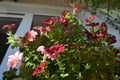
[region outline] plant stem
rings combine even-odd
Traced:
[[[62,66],[59,60],[57,59],[56,58],[57,63],[60,68],[62,68]]]
[[[80,66],[81,60],[81,56],[80,51],[78,46],[77,50],[79,57],[79,63],[78,72],[80,72]]]

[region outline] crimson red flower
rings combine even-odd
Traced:
[[[120,52],[120,50],[115,48],[113,51],[115,54],[119,54]]]
[[[16,25],[14,24],[10,24],[6,25],[3,25],[2,29],[7,29],[5,28],[9,29],[12,29],[16,27]]]
[[[120,64],[120,60],[119,58],[116,62]]]
[[[45,48],[45,46],[39,46],[37,49],[37,51],[42,53],[42,54],[46,55],[46,57],[50,58],[52,60],[56,59],[57,55],[62,52],[64,52],[65,48],[66,47],[62,44],[57,44],[55,45],[54,45],[49,48]]]
[[[111,34],[107,34],[107,41],[111,44],[115,43],[116,41],[116,37],[115,36]]]
[[[85,27],[84,29],[87,37],[88,37],[92,35]]]
[[[71,4],[69,5],[73,8],[73,12],[77,13],[81,12],[80,11],[77,5]]]
[[[95,18],[95,16],[91,16],[84,21],[89,22],[90,22],[94,20]]]
[[[57,19],[56,19],[53,17],[49,18],[48,19],[43,21],[42,24],[46,26],[50,26],[53,25],[58,22]]]
[[[91,40],[95,40],[100,39],[106,36],[104,35],[106,34],[100,33],[97,34],[90,36],[89,35],[90,39]]]
[[[54,60],[57,56],[59,53],[64,52],[65,48],[66,47],[62,44],[56,44],[58,45],[51,46],[51,47],[47,49],[48,54],[45,55],[52,60]]]
[[[69,22],[68,19],[67,20],[64,16],[60,16],[59,19],[60,23],[61,23],[65,26],[67,26]]]
[[[86,35],[90,40],[95,40],[105,37],[106,33],[100,31],[100,28],[98,31],[94,32],[94,35],[86,29],[84,28]]]
[[[99,26],[99,23],[89,23],[91,24],[87,24],[87,26],[94,27]]]
[[[32,30],[30,30],[26,32],[25,37],[25,39],[26,37],[28,41],[33,41],[36,37],[38,35],[36,31]]]
[[[35,75],[39,73],[44,73],[42,74],[46,73],[44,71],[44,67],[45,67],[47,63],[46,62],[42,62],[40,65],[35,68],[34,67],[33,75]]]
[[[70,11],[66,10],[63,10],[62,15],[63,16],[64,16]]]
[[[90,40],[93,40],[100,39],[106,36],[107,32],[107,26],[104,21],[99,27],[98,25],[100,24],[98,23],[91,23],[86,26],[90,26],[93,27],[97,26],[100,28],[98,30],[93,32],[89,32],[88,30],[84,28],[85,30],[85,32],[87,36]]]

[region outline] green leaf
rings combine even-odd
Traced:
[[[65,18],[70,19],[70,17],[71,17],[69,13],[67,13],[65,17]]]
[[[79,72],[79,77],[78,75],[79,80],[81,80],[83,77],[81,72]]]
[[[67,73],[63,73],[59,75],[64,78],[70,75]]]
[[[82,26],[82,21],[80,20],[78,20],[80,26],[81,24]]]
[[[10,70],[3,72],[3,80],[13,80],[13,79],[18,77],[18,75],[16,75],[17,69],[15,68],[16,69],[11,69],[10,67]]]
[[[66,69],[64,68],[58,68],[62,71],[64,71]]]
[[[50,80],[58,80],[58,76],[55,74],[52,75]]]
[[[115,80],[120,80],[120,76],[116,75],[115,76]]]
[[[38,56],[36,54],[34,57],[34,60],[38,60]]]
[[[12,49],[16,49],[19,45],[16,43],[15,43],[11,45]]]
[[[12,32],[10,31],[6,33],[8,35],[7,40],[8,38],[8,42],[5,44],[9,44],[12,43],[17,42],[17,38],[16,40],[17,36],[16,34],[12,34]]]
[[[90,66],[88,62],[84,67],[85,67],[86,71],[88,69],[90,69],[91,65]]]

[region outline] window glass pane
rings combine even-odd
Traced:
[[[14,18],[4,17],[0,17],[0,65],[1,63],[3,58],[8,48],[9,44],[6,44],[7,40],[7,38],[6,31],[8,30],[2,30],[2,26],[8,24],[16,24],[16,27],[13,31],[13,33],[15,33],[22,19],[23,18]]]
[[[53,16],[45,15],[34,15],[33,18],[31,29],[35,26],[39,26],[37,25],[41,26],[43,20],[45,20]]]

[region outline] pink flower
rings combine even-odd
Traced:
[[[46,62],[42,62],[41,64],[34,69],[33,74],[34,75],[38,74],[39,73],[44,73],[42,74],[46,73],[44,71],[44,67],[45,67],[47,63]]]
[[[45,28],[41,26],[37,26],[32,29],[37,30],[38,30],[42,33],[40,34],[43,35],[51,30],[50,26],[45,27]]]
[[[65,26],[67,26],[69,22],[68,19],[67,20],[64,16],[60,16],[59,19],[60,23],[61,23]]]
[[[48,26],[45,28],[41,27],[40,29],[41,35],[45,35],[44,34],[50,31],[50,27]]]
[[[43,21],[42,24],[46,26],[50,26],[55,24],[56,22],[57,24],[57,19],[56,19],[53,17],[49,18],[48,19]]]
[[[32,28],[35,30],[40,30],[41,28],[41,26],[36,26]]]
[[[45,48],[45,46],[39,46],[37,49],[37,51],[43,53],[41,54],[46,54],[47,52]]]
[[[32,29],[37,30],[38,30],[42,33],[40,34],[43,35],[51,30],[50,26],[45,27],[45,28],[41,26],[37,26]]]
[[[59,53],[64,52],[65,48],[66,47],[62,44],[59,44],[52,46],[49,48],[45,48],[45,46],[39,46],[37,49],[37,51],[42,53],[43,54],[47,57],[51,59],[52,60],[54,60],[57,56]]]
[[[65,48],[66,47],[62,44],[59,44],[52,46],[48,49],[47,50],[48,54],[45,55],[52,60],[54,60],[57,56],[59,53],[64,52]]]
[[[80,11],[77,5],[71,4],[69,5],[73,8],[73,12],[77,13],[81,12]]]
[[[97,39],[102,38],[106,35],[103,33],[98,33],[100,34],[96,34]]]
[[[84,21],[89,22],[90,22],[94,20],[95,18],[95,16],[91,16]]]
[[[51,30],[50,26],[47,26],[46,29],[48,32]]]
[[[3,25],[2,29],[7,29],[5,28],[12,29],[16,27],[16,25],[14,24],[9,24],[7,25]]]
[[[8,60],[7,65],[8,69],[13,68],[15,68],[17,64],[21,64],[20,59],[21,61],[23,53],[20,53],[20,51],[18,51],[13,55],[8,56],[9,59]]]
[[[36,35],[38,35],[36,31],[32,30],[28,31],[27,31],[25,35],[25,37],[26,37],[28,41],[33,41],[36,37]]]

